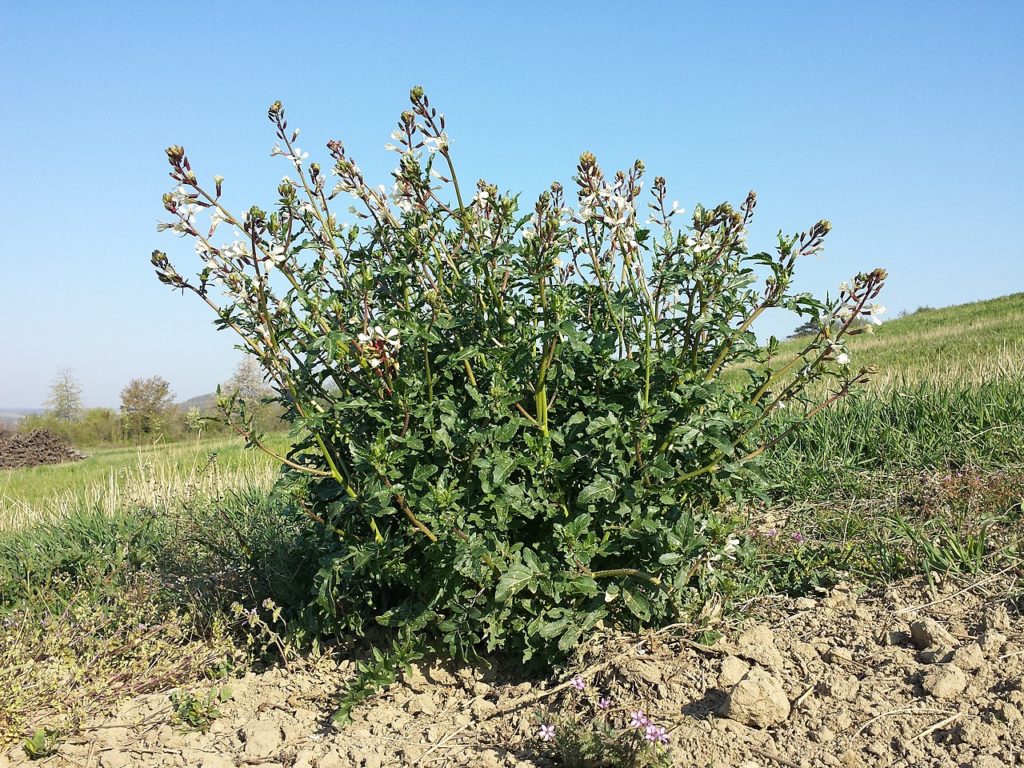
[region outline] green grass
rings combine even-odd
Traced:
[[[926,309],[885,322],[873,332],[850,337],[848,343],[853,367],[874,365],[880,369],[871,388],[875,390],[925,381],[935,385],[975,384],[996,379],[1024,379],[1024,292],[989,300],[937,309]],[[779,358],[783,360],[790,358],[802,345],[799,338],[780,343]]]
[[[305,539],[312,534],[309,518],[297,514],[286,498],[259,488],[239,487],[220,498],[195,497],[188,506],[157,515],[140,508],[105,511],[81,509],[16,530],[0,531],[0,747],[43,728],[65,734],[124,697],[171,688],[245,668],[264,643],[232,606],[256,610],[266,598],[285,604],[306,600],[317,564],[317,549]]]
[[[279,472],[276,461],[261,451],[246,449],[240,439],[219,437],[164,444],[100,449],[89,452],[88,458],[79,462],[0,471],[0,529],[19,527],[35,521],[56,519],[80,508],[99,509],[109,513],[124,507],[162,508],[195,492],[212,496],[239,485],[269,488]],[[268,446],[280,453],[286,451],[289,444],[287,434],[267,436]]]

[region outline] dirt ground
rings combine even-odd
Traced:
[[[916,581],[873,592],[845,584],[816,598],[776,599],[751,608],[753,616],[710,647],[687,640],[680,630],[598,640],[587,650],[577,670],[588,683],[582,695],[562,680],[522,682],[493,673],[426,663],[355,713],[354,722],[339,732],[329,725],[332,700],[351,671],[351,663],[325,660],[286,671],[280,668],[230,681],[234,693],[207,735],[172,726],[167,694],[147,695],[123,703],[110,717],[63,743],[57,754],[34,765],[121,768],[128,766],[189,767],[330,768],[402,766],[468,766],[520,768],[556,765],[537,752],[538,709],[590,708],[598,695],[612,699],[612,715],[625,725],[630,711],[640,708],[670,727],[670,747],[675,765],[726,768],[925,766],[995,768],[1024,765],[1024,624],[1020,617],[1021,585],[1004,573],[971,581],[948,581],[933,589]],[[5,758],[13,766],[28,762],[19,750]]]

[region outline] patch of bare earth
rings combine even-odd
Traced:
[[[57,755],[43,761],[48,766],[171,766],[291,768],[335,768],[391,766],[555,766],[538,752],[536,710],[592,706],[598,694],[612,697],[615,716],[625,725],[630,710],[641,708],[671,728],[671,749],[676,766],[763,766],[937,766],[991,768],[1024,765],[1024,628],[1012,595],[1020,596],[1020,585],[1004,573],[969,583],[946,582],[934,590],[914,581],[873,593],[842,586],[817,599],[773,599],[754,609],[754,616],[712,647],[696,644],[670,629],[640,637],[605,638],[585,651],[579,671],[589,683],[583,695],[556,681],[524,682],[471,669],[425,664],[354,713],[354,722],[339,732],[328,724],[332,701],[351,672],[351,664],[323,661],[290,671],[276,669],[230,682],[235,694],[206,735],[172,726],[167,695],[146,695],[124,702],[110,717],[63,743]],[[17,751],[7,758],[13,766],[27,762]]]

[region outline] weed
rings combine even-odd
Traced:
[[[233,692],[229,686],[213,687],[205,696],[199,697],[190,691],[175,691],[169,695],[174,717],[179,724],[189,729],[207,732],[214,721],[221,715],[220,706],[232,698]]]
[[[57,751],[59,744],[59,732],[48,728],[42,728],[35,731],[31,737],[25,740],[23,744],[23,751],[30,760],[37,760],[54,755]]]
[[[534,743],[539,753],[548,755],[565,768],[671,768],[673,763],[667,747],[670,737],[667,729],[640,709],[627,713],[619,711],[609,697],[591,694],[582,678],[578,677],[572,679],[572,693],[564,708],[573,714],[555,714],[549,711],[536,712],[537,728]]]

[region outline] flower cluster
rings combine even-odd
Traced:
[[[614,711],[612,699],[605,695],[597,696],[596,701],[584,694],[588,687],[586,680],[580,675],[575,675],[567,683],[573,694],[571,706],[575,714],[565,717],[554,717],[549,714],[540,716],[540,723],[536,732],[540,745],[567,764],[601,764],[631,766],[638,768],[652,768],[670,764],[670,758],[665,748],[670,740],[668,729],[652,720],[642,709],[628,712],[628,720]]]

